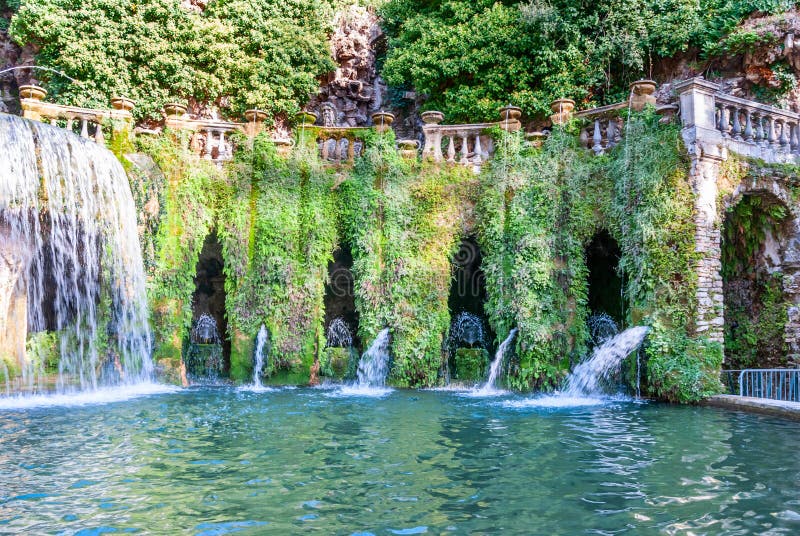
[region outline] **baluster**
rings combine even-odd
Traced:
[[[590,144],[589,140],[588,129],[586,128],[581,129],[581,130],[579,138],[580,146],[587,149],[590,148]]]
[[[323,161],[324,162],[328,160],[329,153],[328,148],[328,139],[323,136],[322,138],[321,147],[321,157]]]
[[[727,113],[727,106],[721,105],[719,109],[718,128],[722,135],[726,137],[728,136],[728,131],[729,127]]]
[[[70,116],[67,120],[66,125],[66,130],[70,132],[72,132],[74,127],[74,118]]]
[[[757,124],[755,140],[758,145],[763,146],[766,142],[766,131],[764,127],[764,117],[760,112],[757,116]]]
[[[800,124],[796,123],[792,123],[790,126],[790,149],[792,153],[797,153],[800,146]]]
[[[427,157],[433,153],[433,145],[432,141],[433,139],[433,134],[426,130],[424,130],[424,141],[423,154],[423,158]]]
[[[754,139],[754,135],[753,130],[751,116],[752,115],[750,110],[745,110],[745,124],[744,135],[745,141],[752,143]]]
[[[787,123],[785,119],[781,119],[780,122],[781,128],[779,142],[781,150],[785,152],[789,144],[789,139],[787,131]]]
[[[461,148],[461,156],[460,163],[463,165],[469,165],[468,135],[462,131],[461,136],[462,141]]]
[[[592,148],[593,152],[597,155],[601,155],[603,153],[602,140],[601,128],[599,119],[596,119],[594,125],[593,140],[593,144]]]
[[[480,137],[480,132],[475,137],[475,151],[474,149],[475,154],[473,159],[473,163],[478,170],[483,162],[482,157],[482,153]]]
[[[85,117],[81,117],[81,132],[80,134],[82,138],[86,138],[87,139],[89,138],[88,131],[88,121]]]
[[[355,138],[351,139],[348,139],[347,154],[347,158],[349,163],[353,163],[355,158]]]
[[[50,125],[55,126],[57,126],[57,118],[55,117],[51,117],[49,121]]]
[[[735,107],[736,106],[731,106],[730,110],[732,111],[732,136],[737,140],[742,140],[741,133],[742,131],[740,119],[740,110]]]
[[[205,150],[204,159],[211,160],[213,159],[212,153],[213,149],[213,133],[211,129],[207,129],[205,132],[206,136]]]
[[[95,142],[99,145],[105,145],[105,141],[102,126],[99,122],[95,124]]]
[[[447,159],[447,163],[455,163],[455,153],[456,155],[454,140],[455,135],[448,135],[449,141],[448,140]]]
[[[775,118],[771,116],[767,117],[767,141],[769,146],[773,148],[777,147],[777,140],[775,130]]]
[[[435,135],[434,146],[434,161],[438,163],[442,162],[443,158],[442,147],[441,148],[442,140],[442,131],[437,131]]]
[[[613,119],[609,119],[607,123],[606,130],[606,149],[613,148],[616,144],[616,123]]]

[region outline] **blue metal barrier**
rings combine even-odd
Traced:
[[[743,396],[772,399],[776,400],[800,402],[800,369],[745,369],[739,373],[739,394]]]

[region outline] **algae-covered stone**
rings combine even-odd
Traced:
[[[489,354],[484,348],[458,348],[455,354],[455,369],[453,372],[453,378],[460,380],[472,380],[476,381],[482,379],[485,375],[485,371],[489,361]]]

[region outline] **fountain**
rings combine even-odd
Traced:
[[[622,360],[641,345],[650,328],[645,326],[639,326],[630,328],[609,339],[595,349],[590,358],[576,366],[566,381],[566,389],[562,392],[562,396],[574,398],[590,397],[604,394],[602,388],[604,380],[608,379],[618,368]]]
[[[55,349],[59,357],[55,388],[62,392],[95,390],[110,383],[131,385],[151,380],[153,369],[144,274],[133,201],[125,171],[111,152],[64,129],[0,113],[0,222],[0,352],[10,358],[9,364],[21,372],[13,388],[42,392],[49,379],[43,362],[27,354],[25,346],[27,333],[54,333]]]
[[[332,320],[326,331],[326,347],[331,348],[350,348],[352,345],[352,334],[349,327],[343,318],[339,317]]]
[[[384,328],[378,335],[369,348],[363,355],[358,363],[357,382],[356,387],[361,388],[380,388],[385,386],[386,377],[388,373],[390,333],[388,328]]]
[[[616,321],[612,317],[606,313],[597,313],[590,316],[586,321],[589,332],[591,342],[594,347],[600,346],[610,339],[617,335],[619,331]]]
[[[460,346],[465,345],[471,348],[477,345],[484,346],[484,334],[483,323],[479,316],[466,312],[460,312],[452,323],[451,332],[451,343],[455,346]]]
[[[216,319],[208,313],[203,313],[196,321],[190,335],[190,343],[184,359],[188,372],[196,378],[201,377],[214,380],[218,378],[223,370],[222,341],[218,331]]]
[[[490,395],[496,393],[495,383],[498,376],[506,353],[510,344],[517,332],[517,328],[513,328],[509,333],[505,340],[501,343],[496,352],[495,357],[491,365],[488,378],[485,384],[480,388],[475,391],[475,394],[482,395]]]

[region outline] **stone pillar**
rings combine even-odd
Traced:
[[[783,274],[783,297],[788,304],[787,317],[787,322],[784,328],[784,339],[787,350],[787,360],[790,365],[800,367],[800,217],[796,217],[784,227],[786,234],[783,238],[781,257],[781,270]]]
[[[721,271],[721,223],[717,208],[719,166],[728,157],[720,132],[716,128],[715,94],[720,87],[699,77],[678,84],[675,88],[680,97],[681,121],[683,126],[682,135],[688,151],[692,158],[690,181],[695,197],[695,251],[701,254],[695,267],[698,278],[695,333],[712,341],[724,342],[724,307]]]
[[[695,195],[695,251],[701,255],[695,267],[698,280],[696,296],[697,306],[695,325],[696,334],[716,342],[724,342],[724,316],[723,285],[721,273],[721,222],[717,210],[718,187],[717,182],[721,158],[702,156],[693,158],[690,175],[690,182]]]

